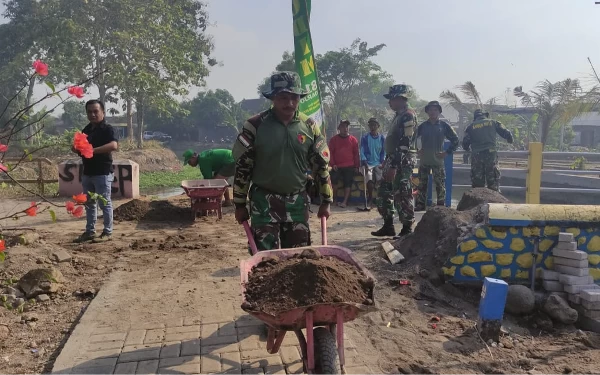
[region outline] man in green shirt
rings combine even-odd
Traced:
[[[234,179],[234,195],[233,200],[236,207],[235,215],[239,224],[250,219],[253,236],[259,250],[307,246],[311,244],[310,230],[308,225],[309,213],[309,199],[306,189],[308,177],[307,172],[311,170],[315,173],[320,187],[321,203],[317,217],[329,217],[332,198],[332,189],[328,168],[330,155],[325,139],[314,121],[298,111],[299,100],[307,94],[301,87],[299,76],[293,72],[277,72],[271,76],[271,90],[262,94],[272,102],[272,108],[247,120],[233,147],[233,155],[236,161],[236,169]],[[249,195],[250,213],[247,207]]]
[[[463,140],[463,148],[467,151],[471,150],[471,173],[472,187],[474,188],[487,186],[488,189],[499,191],[499,185],[500,171],[498,166],[497,147],[497,135],[499,135],[512,145],[513,139],[512,133],[499,122],[488,118],[490,113],[483,112],[480,108],[474,111],[474,121],[466,128]]]
[[[215,149],[203,151],[199,154],[188,148],[183,154],[184,160],[184,165],[187,164],[193,167],[198,166],[204,179],[223,179],[228,180],[235,174],[235,161],[233,158],[231,150],[223,149]],[[231,206],[232,204],[228,188],[224,194],[224,199],[223,206]]]
[[[446,122],[439,119],[442,112],[442,108],[438,101],[430,101],[425,108],[425,111],[429,117],[428,121],[421,123],[417,130],[417,139],[421,139],[421,148],[418,152],[419,158],[419,177],[418,196],[415,208],[415,211],[423,211],[426,207],[426,197],[428,182],[428,177],[431,170],[433,177],[433,181],[436,187],[437,195],[436,205],[440,206],[444,206],[446,197],[445,180],[446,179],[444,162],[445,156],[452,155],[459,145],[459,140],[457,135],[453,128]],[[448,139],[451,143],[449,148],[445,151],[443,149],[444,139]]]

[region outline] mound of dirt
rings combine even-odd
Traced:
[[[283,311],[305,306],[321,303],[330,303],[349,302],[369,305],[373,304],[373,293],[374,281],[363,274],[355,267],[332,257],[322,257],[315,250],[309,254],[306,250],[304,253],[285,260],[280,260],[276,258],[265,258],[253,268],[249,276],[245,294],[246,302],[241,306],[246,311],[261,311],[273,314]]]
[[[124,221],[144,221],[167,222],[180,222],[191,221],[192,217],[191,208],[189,206],[178,205],[179,202],[166,200],[154,201],[149,201],[134,199],[120,206],[112,213],[115,220]]]
[[[474,188],[470,190],[465,192],[457,206],[457,211],[466,211],[474,208],[482,204],[489,203],[511,203],[511,201],[506,198],[496,191],[485,188]]]

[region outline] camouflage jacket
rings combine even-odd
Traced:
[[[320,194],[323,202],[332,202],[332,190],[328,168],[330,155],[325,139],[313,121],[303,114],[298,113],[292,121],[286,125],[279,121],[270,109],[247,120],[233,147],[233,155],[236,162],[236,169],[234,177],[234,202],[238,207],[246,204],[250,183],[277,194],[294,194],[305,190],[307,181],[307,172],[312,171],[316,175],[320,188]]]
[[[416,153],[415,142],[416,138],[417,118],[415,111],[412,109],[408,108],[401,112],[397,112],[392,121],[390,129],[385,141],[385,149],[386,153],[391,160],[391,166],[395,167],[399,167],[403,156],[407,153]]]

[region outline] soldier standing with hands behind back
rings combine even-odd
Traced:
[[[472,187],[475,188],[487,186],[488,189],[499,191],[499,185],[500,171],[498,166],[497,145],[496,133],[512,145],[513,141],[512,133],[499,122],[488,118],[490,114],[480,109],[474,111],[474,122],[469,125],[465,131],[465,135],[462,144],[465,151],[472,150],[471,159],[471,173]]]
[[[398,84],[391,87],[384,97],[389,100],[389,107],[397,113],[391,122],[391,127],[385,140],[385,146],[386,158],[383,169],[384,180],[380,185],[378,190],[377,207],[384,220],[383,227],[376,231],[370,233],[374,236],[396,236],[395,229],[393,224],[394,212],[398,211],[399,218],[403,226],[399,236],[403,236],[412,232],[412,226],[414,222],[414,199],[412,193],[412,186],[411,177],[416,163],[415,134],[417,123],[416,113],[408,105],[408,99],[412,96],[409,87],[403,84]]]

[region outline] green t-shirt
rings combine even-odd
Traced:
[[[215,174],[222,168],[227,165],[231,164],[235,162],[233,158],[231,150],[223,149],[214,149],[210,150],[206,150],[199,154],[198,161],[198,166],[202,175],[203,179],[212,179]]]

